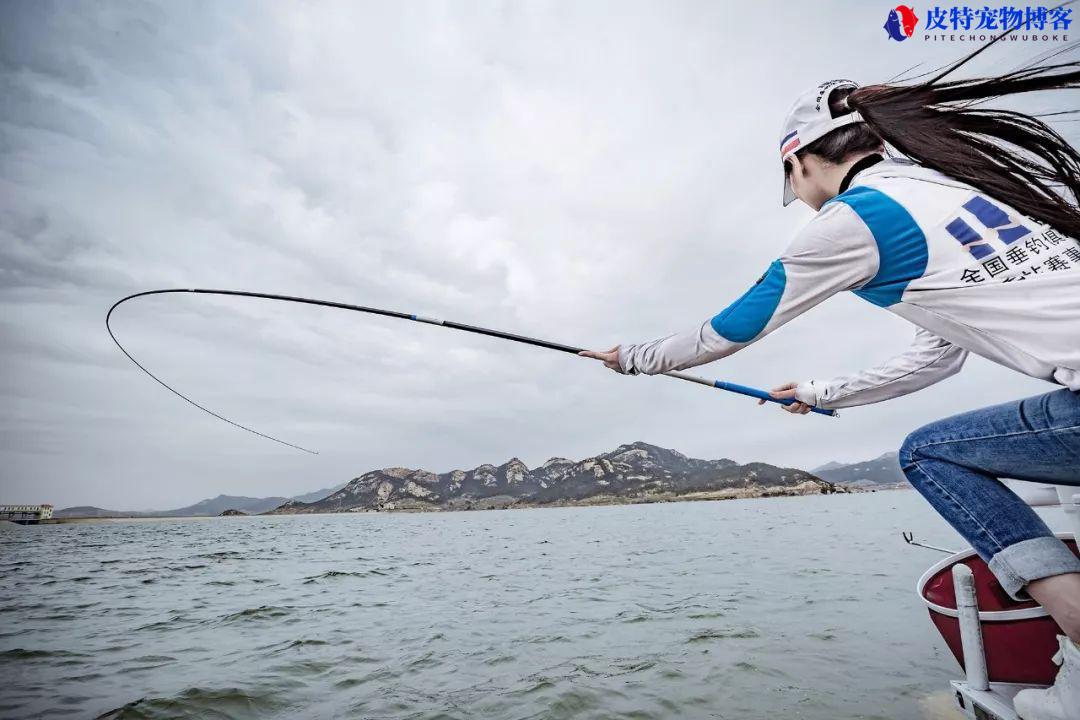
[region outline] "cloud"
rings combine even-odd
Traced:
[[[976,361],[959,378],[913,397],[848,413],[856,421],[790,417],[736,398],[664,379],[622,378],[579,360],[447,331],[337,311],[234,299],[176,296],[142,299],[118,311],[115,325],[124,342],[162,378],[231,418],[322,452],[316,459],[241,433],[183,404],[129,365],[104,332],[104,313],[119,296],[163,286],[250,289],[393,308],[597,347],[669,334],[715,314],[757,277],[811,213],[780,207],[775,135],[793,94],[827,76],[886,79],[918,61],[940,65],[963,48],[886,44],[878,10],[852,2],[805,14],[778,3],[747,4],[737,13],[711,3],[583,3],[358,5],[354,3],[98,4],[7,3],[0,29],[0,241],[2,488],[6,499],[124,507],[175,507],[212,494],[290,494],[332,484],[379,465],[405,465],[441,471],[519,456],[533,465],[553,455],[579,457],[641,438],[697,455],[810,466],[835,458],[860,459],[896,446],[909,429],[943,414],[1039,391],[1045,386]],[[852,298],[836,298],[762,343],[701,372],[760,385],[855,370],[905,348],[911,328]],[[1006,47],[982,68],[1025,58],[1028,48]]]

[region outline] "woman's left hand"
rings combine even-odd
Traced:
[[[599,360],[603,362],[606,367],[617,372],[622,373],[622,369],[619,360],[619,350],[620,346],[617,345],[607,351],[592,351],[586,350],[579,353],[580,356]]]
[[[790,382],[774,388],[770,392],[770,396],[778,400],[788,399],[792,399],[796,401],[792,403],[780,406],[789,413],[804,415],[811,411],[812,406],[798,400],[796,396],[796,389],[799,383],[795,382]],[[767,401],[761,398],[758,402],[759,406]]]

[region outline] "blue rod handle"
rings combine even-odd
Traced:
[[[787,405],[793,404],[796,401],[792,399],[777,399],[772,397],[767,391],[734,383],[717,380],[712,383],[716,388],[780,404]],[[824,409],[816,407],[811,407],[811,412],[829,416],[836,416],[836,411]]]

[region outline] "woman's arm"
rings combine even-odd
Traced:
[[[865,224],[845,203],[833,203],[828,205],[801,231],[783,254],[749,290],[719,314],[688,330],[649,342],[620,346],[617,351],[617,367],[612,352],[586,354],[625,374],[656,374],[700,365],[729,355],[758,340],[838,292],[860,287],[875,276],[878,266],[877,245]]]
[[[851,407],[879,402],[912,393],[958,373],[967,357],[966,351],[919,327],[912,344],[906,352],[892,358],[879,366],[853,374],[826,381],[807,381],[791,387],[778,388],[779,392],[792,391],[779,397],[795,397],[799,402],[828,409]]]

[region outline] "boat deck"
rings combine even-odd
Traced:
[[[1021,720],[1014,710],[1012,700],[1020,690],[1042,686],[1005,683],[989,683],[989,690],[974,690],[965,681],[951,681],[954,692],[954,699],[965,716],[973,720]]]

